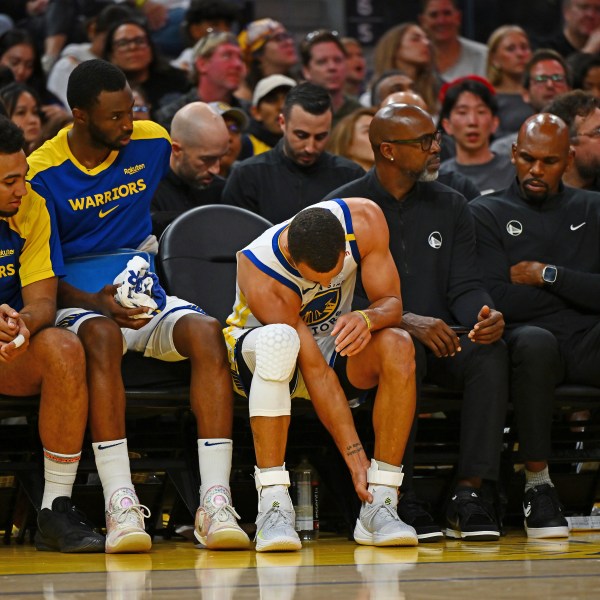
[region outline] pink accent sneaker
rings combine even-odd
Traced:
[[[241,518],[232,506],[229,492],[224,486],[212,486],[206,493],[203,502],[196,512],[194,535],[200,544],[210,549],[248,549],[251,541],[235,520]]]
[[[109,503],[109,509],[106,513],[106,540],[105,553],[125,553],[146,552],[150,550],[152,544],[151,539],[144,529],[144,518],[150,517],[151,513],[146,506],[141,505],[134,490],[126,488],[122,488],[113,493]]]

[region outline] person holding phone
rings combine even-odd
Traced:
[[[495,482],[499,474],[499,463],[508,394],[508,356],[502,337],[504,326],[503,314],[496,311],[479,275],[476,259],[474,224],[465,198],[458,192],[436,181],[440,162],[440,132],[436,130],[431,116],[419,107],[392,103],[379,110],[372,121],[369,134],[375,157],[375,167],[364,176],[333,191],[326,197],[367,197],[382,207],[390,232],[390,250],[401,277],[404,312],[401,325],[412,337],[415,346],[417,387],[417,416],[420,384],[425,380],[444,386],[464,390],[458,476],[455,489],[446,511],[446,535],[465,540],[496,540],[499,536],[499,526],[491,509],[481,496],[480,489],[484,480]],[[405,475],[398,510],[401,519],[415,528],[420,542],[439,541],[444,535],[412,490],[412,465],[417,423],[415,419],[403,461]],[[367,297],[358,286],[354,304],[360,310]]]

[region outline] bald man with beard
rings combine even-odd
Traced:
[[[519,440],[519,452],[526,465],[526,484],[523,505],[527,535],[534,538],[568,537],[568,527],[554,487],[549,476],[547,460],[551,450],[551,431],[554,391],[559,382],[600,386],[600,204],[595,193],[564,186],[560,180],[573,160],[568,128],[559,117],[541,112],[525,121],[511,150],[517,178],[508,189],[474,200],[470,205],[476,221],[478,256],[487,286],[496,305],[503,313],[508,326],[505,335],[511,358],[511,397],[514,404]]]
[[[226,180],[219,176],[220,161],[227,152],[229,145],[229,133],[223,117],[212,109],[208,104],[201,102],[194,102],[184,106],[175,114],[171,126],[171,144],[172,148],[168,172],[159,185],[151,203],[151,212],[154,235],[159,237],[167,226],[178,216],[195,207],[210,204],[217,204],[221,202],[221,196]]]
[[[430,115],[418,106],[391,103],[377,112],[370,126],[370,138],[375,158],[375,167],[361,178],[334,190],[327,198],[358,196],[371,199],[381,207],[390,231],[390,251],[401,276],[404,311],[401,327],[411,335],[415,346],[417,397],[423,380],[464,390],[457,485],[446,511],[446,535],[465,540],[489,541],[499,539],[499,529],[494,514],[481,495],[480,489],[484,480],[495,482],[499,475],[500,454],[508,393],[508,355],[501,339],[504,325],[502,314],[496,311],[479,275],[476,260],[474,225],[466,200],[460,193],[436,181],[439,167],[440,137]],[[415,419],[404,459],[403,495],[397,508],[400,518],[415,528],[420,543],[440,540],[443,536],[441,529],[424,509],[412,488],[413,456],[417,423]],[[366,301],[364,291],[357,287],[355,303],[360,309]]]

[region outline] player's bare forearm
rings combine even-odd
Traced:
[[[351,412],[336,375],[330,367],[326,367],[327,372],[318,378],[304,376],[315,410],[319,419],[330,434],[348,467],[352,477],[355,489],[361,501],[371,501],[366,485],[366,473],[369,463],[355,428]],[[307,384],[310,379],[312,384]]]

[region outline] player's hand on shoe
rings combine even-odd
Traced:
[[[114,296],[116,291],[120,285],[107,284],[95,295],[98,308],[104,315],[111,318],[121,327],[137,330],[147,324],[148,320],[144,319],[138,319],[132,318],[136,315],[147,313],[151,310],[147,307],[131,308],[125,308],[116,302]]]
[[[473,342],[483,344],[490,344],[495,342],[501,338],[504,331],[505,323],[501,312],[491,309],[487,306],[483,306],[478,316],[478,320],[473,329],[468,335],[469,339]]]
[[[358,463],[355,467],[351,467],[350,470],[353,483],[356,492],[362,503],[363,502],[373,503],[373,495],[368,491],[367,476],[367,471],[370,466],[370,463],[361,447],[360,454],[360,458]]]
[[[406,313],[402,319],[402,327],[410,334],[432,351],[437,358],[452,356],[461,351],[460,340],[456,332],[447,324],[443,320],[436,318],[418,315],[411,313]]]

